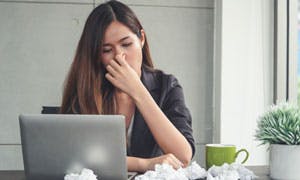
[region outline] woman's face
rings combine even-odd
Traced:
[[[116,55],[120,54],[124,54],[125,55],[125,59],[130,66],[137,72],[139,76],[141,75],[142,55],[142,49],[144,42],[144,32],[145,31],[141,30],[141,38],[138,38],[137,35],[132,32],[128,27],[117,21],[113,21],[108,27],[105,32],[103,40],[103,45],[101,55],[103,65],[104,63],[105,68],[111,60],[115,59]]]

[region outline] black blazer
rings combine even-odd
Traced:
[[[171,75],[166,74],[158,70],[152,71],[142,67],[142,76],[141,78],[142,82],[150,93],[154,100],[164,113],[174,125],[183,135],[187,140],[191,146],[193,154],[194,156],[195,150],[194,139],[192,133],[192,119],[189,111],[185,104],[183,92],[182,88],[175,77]],[[136,107],[134,121],[131,138],[131,147],[127,151],[127,155],[131,156],[147,158],[156,157],[164,154],[156,142],[146,123]],[[43,106],[42,114],[48,114],[59,113],[59,107],[55,107]],[[175,143],[174,141],[169,139]]]
[[[187,107],[186,107],[182,88],[175,77],[171,75],[166,74],[161,71],[157,70],[153,72],[142,67],[142,75],[141,79],[143,83],[157,104],[173,124],[183,135],[187,140],[191,146],[193,154],[194,156],[195,150],[194,139],[192,133],[192,125],[191,127],[192,119],[190,113]],[[135,112],[133,128],[132,127],[131,146],[128,155],[138,157],[148,158],[152,157],[156,157],[164,154],[156,142],[147,125],[137,108],[136,108]],[[174,141],[169,139],[175,143]]]

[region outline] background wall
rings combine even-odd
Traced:
[[[64,79],[74,54],[85,20],[92,9],[103,1],[87,0],[40,0],[0,1],[0,93],[0,170],[23,169],[18,119],[19,113],[40,113],[42,105],[48,105],[59,106],[60,102]],[[212,141],[212,129],[213,109],[212,104],[213,94],[213,68],[214,0],[170,0],[166,1],[152,0],[124,0],[136,13],[143,25],[148,37],[155,66],[175,75],[183,86],[187,104],[191,111],[193,119],[194,134],[196,141],[197,152],[195,158],[200,164],[204,165],[204,156],[203,145]]]

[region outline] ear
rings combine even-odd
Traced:
[[[143,48],[145,41],[145,32],[142,28],[140,31],[141,35],[140,39],[141,41],[141,47]]]

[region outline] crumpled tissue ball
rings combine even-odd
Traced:
[[[70,173],[72,174],[69,174],[65,175],[64,180],[98,180],[97,177],[92,170],[84,168],[84,170],[83,168],[80,174]]]

